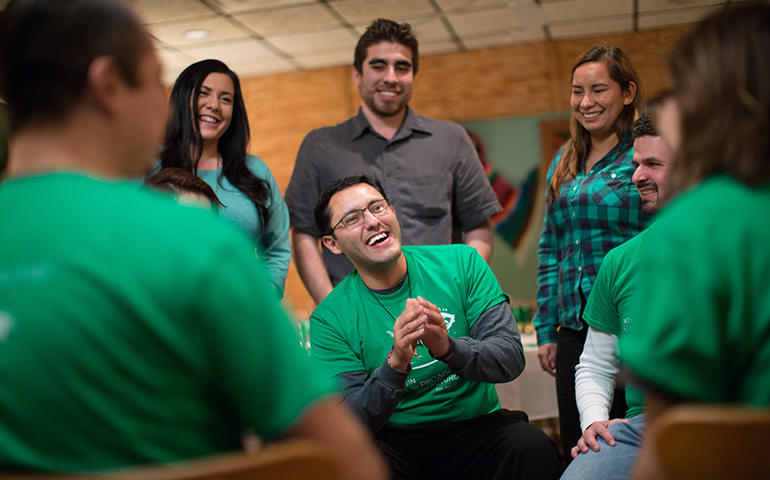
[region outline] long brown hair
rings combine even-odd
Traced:
[[[614,124],[614,131],[620,141],[632,127],[636,116],[643,104],[643,91],[639,76],[629,59],[620,48],[613,46],[595,45],[581,55],[577,60],[572,69],[572,76],[578,67],[586,63],[597,62],[606,66],[610,79],[619,84],[622,92],[627,92],[632,82],[636,85],[636,94],[632,102],[624,106]],[[588,154],[590,147],[590,132],[579,123],[573,112],[570,121],[571,138],[566,144],[560,161],[555,169],[549,185],[547,196],[550,205],[558,198],[561,186],[566,179],[575,177],[582,166]]]
[[[673,94],[679,104],[681,119],[681,143],[672,172],[672,187],[679,192],[714,174],[725,173],[750,186],[770,183],[770,72],[770,5],[763,3],[732,6],[707,18],[679,42],[672,55],[670,65],[673,81]]]

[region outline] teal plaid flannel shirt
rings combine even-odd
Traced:
[[[633,153],[630,131],[618,145],[600,160],[587,174],[582,171],[562,184],[558,200],[552,205],[546,204],[546,215],[538,251],[539,262],[538,273],[537,310],[534,325],[537,333],[538,345],[557,341],[557,327],[562,326],[576,330],[583,329],[580,320],[583,304],[588,297],[604,256],[612,249],[641,232],[653,220],[640,211],[641,199],[631,180],[634,170],[631,164]],[[563,152],[563,146],[552,162],[547,177],[549,183]]]

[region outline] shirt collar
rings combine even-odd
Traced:
[[[408,137],[412,135],[413,131],[417,131],[432,135],[426,124],[425,119],[415,114],[411,108],[407,105],[404,121],[390,142],[397,141]],[[351,141],[356,140],[368,132],[374,135],[380,136],[374,130],[364,115],[361,107],[359,107],[358,114],[352,120],[351,137]]]
[[[598,166],[600,170],[606,164],[611,164],[617,161],[619,157],[633,146],[633,139],[632,130],[628,130],[614,147],[601,159],[597,163],[592,170],[595,170]],[[585,168],[579,169],[585,173]]]

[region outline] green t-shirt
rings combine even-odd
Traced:
[[[725,176],[715,176],[704,181],[697,187],[674,202],[662,212],[655,229],[646,236],[639,272],[640,294],[636,296],[631,308],[635,319],[643,319],[644,328],[636,328],[620,338],[621,359],[644,381],[668,394],[681,399],[709,402],[731,402],[759,406],[770,406],[770,262],[770,186],[751,188]]]
[[[620,337],[630,331],[634,322],[634,318],[629,308],[632,300],[638,293],[640,286],[638,280],[640,264],[640,249],[644,244],[647,233],[655,226],[653,225],[635,237],[623,244],[611,250],[605,257],[599,271],[584,311],[583,318],[587,324],[601,331]],[[630,418],[643,413],[644,396],[642,391],[632,385],[626,385],[625,393],[627,406],[626,418]]]
[[[135,183],[102,180],[74,174],[52,174],[11,180],[0,186],[0,417],[0,470],[17,468],[68,471],[99,470],[144,463],[165,462],[239,449],[241,433],[249,426],[268,440],[284,434],[307,406],[336,389],[302,350],[246,235],[205,210],[177,205],[170,197],[140,189]]]
[[[469,337],[472,325],[484,311],[508,299],[501,289],[495,277],[480,255],[471,247],[460,245],[404,246],[403,250],[408,266],[408,278],[397,292],[391,295],[377,295],[367,288],[356,271],[344,279],[315,310],[310,317],[312,354],[325,366],[331,376],[357,371],[365,371],[369,374],[382,365],[393,345],[393,321],[404,310],[407,298],[420,296],[433,303],[440,309],[452,338]],[[488,414],[501,407],[493,384],[465,380],[453,373],[445,363],[433,359],[425,346],[418,346],[403,396],[387,424],[395,426],[462,420]]]

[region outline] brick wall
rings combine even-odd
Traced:
[[[465,121],[537,114],[568,109],[570,89],[570,73],[573,62],[584,51],[596,43],[618,46],[626,52],[639,72],[647,95],[654,94],[666,86],[666,57],[674,42],[690,27],[677,27],[629,34],[516,46],[422,58],[411,105],[418,114],[445,120]],[[252,132],[251,153],[260,156],[270,167],[281,190],[285,191],[301,141],[310,130],[343,121],[356,113],[361,101],[351,78],[352,67],[334,68],[241,80]],[[300,316],[308,315],[315,306],[305,290],[292,262],[286,288],[286,299]]]

